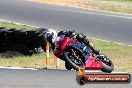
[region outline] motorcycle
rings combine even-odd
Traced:
[[[104,72],[108,72],[109,73],[113,71],[114,67],[114,66],[111,60],[105,56],[104,55],[100,56],[102,55],[97,56],[93,54],[91,49],[87,46],[85,44],[79,43],[76,39],[72,39],[68,37],[63,37],[65,38],[59,37],[59,40],[58,38],[56,45],[57,43],[58,47],[54,52],[55,55],[65,61],[65,66],[67,70],[71,70],[73,67],[73,69],[78,71],[79,69],[79,67],[84,68],[86,70],[100,70]]]

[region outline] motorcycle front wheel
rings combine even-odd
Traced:
[[[69,62],[70,68],[71,66],[74,70],[78,71],[79,66],[80,67],[83,67],[85,63],[85,60],[83,56],[79,50],[75,48],[70,48],[66,51],[64,51],[64,55],[67,62],[68,64]]]
[[[71,70],[72,68],[66,61],[65,63],[65,67],[67,70]]]

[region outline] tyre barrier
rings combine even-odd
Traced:
[[[25,30],[27,29],[16,30],[15,28],[9,29],[4,28],[6,27],[0,27],[0,54],[4,52],[11,51],[20,53],[24,55],[31,55],[35,53],[40,53],[39,48],[43,48],[40,50],[43,51],[41,50],[46,51],[45,48],[46,50],[46,41],[44,37],[43,36],[44,31],[48,29],[40,28],[39,28],[32,30]]]

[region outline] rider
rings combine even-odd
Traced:
[[[62,36],[62,35],[66,37],[69,37],[73,39],[77,39],[78,41],[78,42],[86,44],[91,50],[92,50],[93,54],[99,55],[100,53],[100,51],[94,47],[92,45],[89,40],[83,33],[78,33],[74,31],[76,30],[70,31],[66,30],[58,32],[58,34],[55,30],[51,29],[47,29],[49,30],[46,30],[45,37],[47,40],[47,42],[48,40],[51,45],[52,50],[56,49],[55,48],[55,44],[57,40],[57,36]]]
[[[63,30],[65,31],[60,31],[58,34],[58,36],[63,35],[65,35],[65,37],[69,37],[73,39],[77,39],[79,41],[77,42],[84,43],[86,45],[92,50],[93,54],[99,55],[100,53],[100,51],[94,47],[93,46],[92,44],[86,36],[87,35],[82,34],[84,33],[79,33],[74,30],[73,31]]]

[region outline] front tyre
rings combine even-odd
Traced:
[[[65,67],[67,70],[71,70],[72,68],[66,61],[65,63]]]
[[[85,60],[82,55],[79,51],[78,49],[74,48],[69,48],[71,49],[67,49],[69,50],[64,52],[64,56],[66,59],[67,63],[69,63],[69,64],[74,70],[78,71],[78,69],[80,66],[84,66]]]

